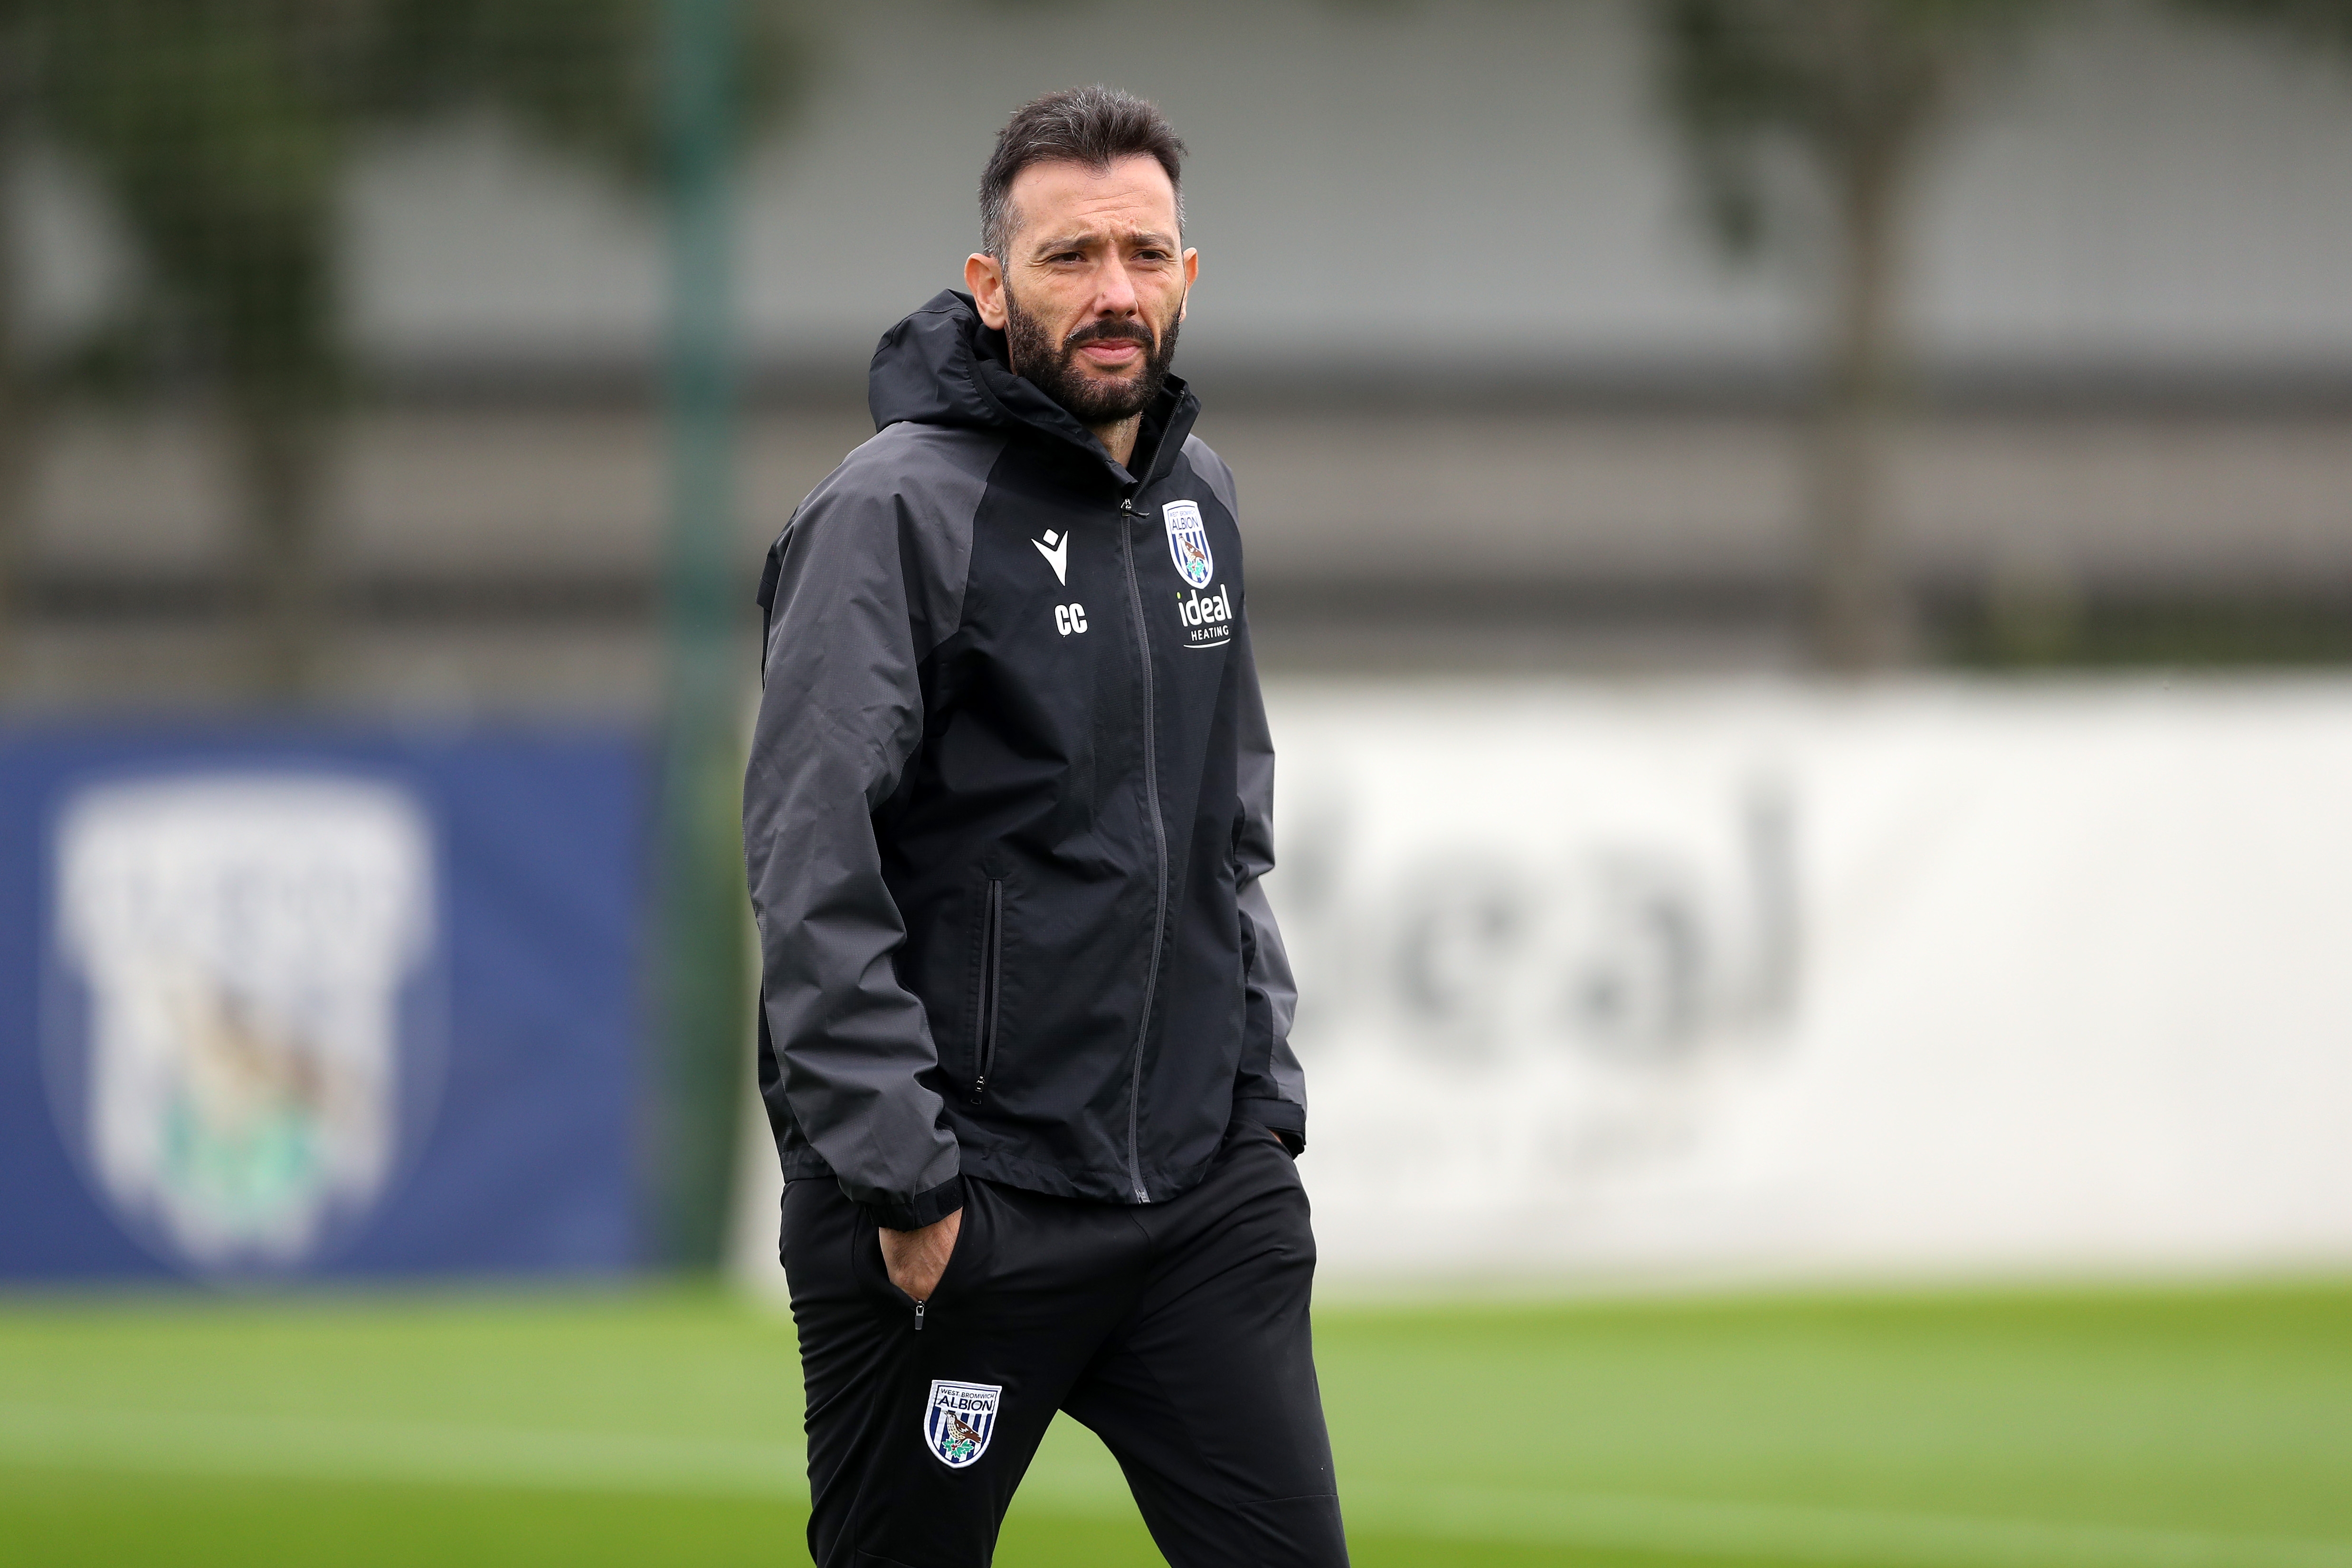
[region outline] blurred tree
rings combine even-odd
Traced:
[[[22,597],[21,564],[24,554],[23,506],[37,405],[26,372],[28,356],[16,316],[21,291],[17,235],[4,223],[19,203],[17,184],[37,118],[28,22],[36,0],[0,0],[0,701],[5,701],[15,686],[16,613]]]
[[[644,188],[661,167],[660,0],[0,0],[0,157],[21,161],[27,145],[46,142],[91,177],[131,237],[146,298],[126,318],[141,350],[194,368],[217,392],[247,502],[244,577],[257,620],[253,683],[260,695],[303,695],[316,680],[323,602],[319,522],[324,442],[346,374],[338,299],[337,205],[353,153],[372,132],[471,110],[498,114],[547,147]],[[16,596],[7,566],[21,556],[21,482],[26,413],[37,392],[5,315],[14,296],[0,291],[0,618]],[[741,12],[739,127],[756,133],[785,102],[793,57],[781,8],[774,5]]]
[[[2352,50],[2352,0],[2183,0],[2188,8],[2219,19],[2256,26],[2283,34],[2289,39]]]
[[[1808,462],[1812,627],[1816,655],[1827,668],[1853,673],[1884,667],[1901,654],[1908,612],[1887,539],[1885,449],[1898,388],[1900,243],[1910,195],[1931,143],[1964,87],[2052,0],[1652,0],[1665,97],[1685,135],[1717,237],[1730,256],[1746,257],[1775,239],[1821,244],[1829,292],[1819,408]]]

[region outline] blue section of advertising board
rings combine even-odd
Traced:
[[[635,1160],[647,803],[643,748],[613,733],[405,734],[368,729],[26,727],[0,733],[0,1281],[205,1279],[238,1282],[387,1276],[610,1274],[639,1261]]]

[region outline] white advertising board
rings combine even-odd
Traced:
[[[1717,1280],[2173,1272],[2343,1266],[2352,1248],[2352,686],[1885,687],[1845,692],[1758,686],[1590,687],[1491,684],[1281,685],[1268,692],[1280,762],[1274,898],[1301,983],[1296,1040],[1312,1100],[1307,1177],[1327,1279]],[[773,1161],[748,1207],[745,1259],[772,1258]]]

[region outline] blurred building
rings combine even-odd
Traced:
[[[1115,80],[1161,102],[1193,147],[1187,202],[1204,267],[1180,363],[1207,404],[1202,428],[1240,474],[1260,648],[1276,669],[1669,669],[1786,667],[1798,659],[1799,444],[1814,308],[1797,257],[1734,268],[1711,250],[1655,93],[1639,4],[1415,4],[992,6],[896,0],[838,11],[824,26],[807,101],[751,166],[742,216],[743,573],[816,479],[867,433],[862,374],[876,336],[958,273],[974,236],[973,185],[996,125],[1024,97],[1080,79]],[[1918,201],[1909,262],[1914,407],[1895,455],[1900,557],[1923,610],[1922,658],[1951,661],[2352,658],[2352,60],[2303,55],[2147,6],[2089,5],[2066,15],[1968,108]],[[352,703],[398,710],[643,710],[656,692],[654,606],[666,483],[657,396],[663,254],[659,218],[482,122],[378,143],[345,203],[350,323],[370,389],[336,438],[331,554],[339,588],[331,686]],[[155,704],[211,698],[227,687],[226,572],[239,509],[201,404],[168,401],[65,408],[37,452],[25,682],[39,701]],[[23,279],[37,335],[102,317],[125,277],[106,218],[66,163],[37,163],[18,183]]]

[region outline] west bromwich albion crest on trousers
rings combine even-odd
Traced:
[[[922,1416],[926,1443],[935,1457],[951,1468],[968,1468],[986,1451],[995,1421],[1003,1386],[938,1380],[931,1383],[929,1400]]]
[[[1171,556],[1178,571],[1193,588],[1207,588],[1214,574],[1213,560],[1208,537],[1198,504],[1188,499],[1165,503],[1163,512]]]

